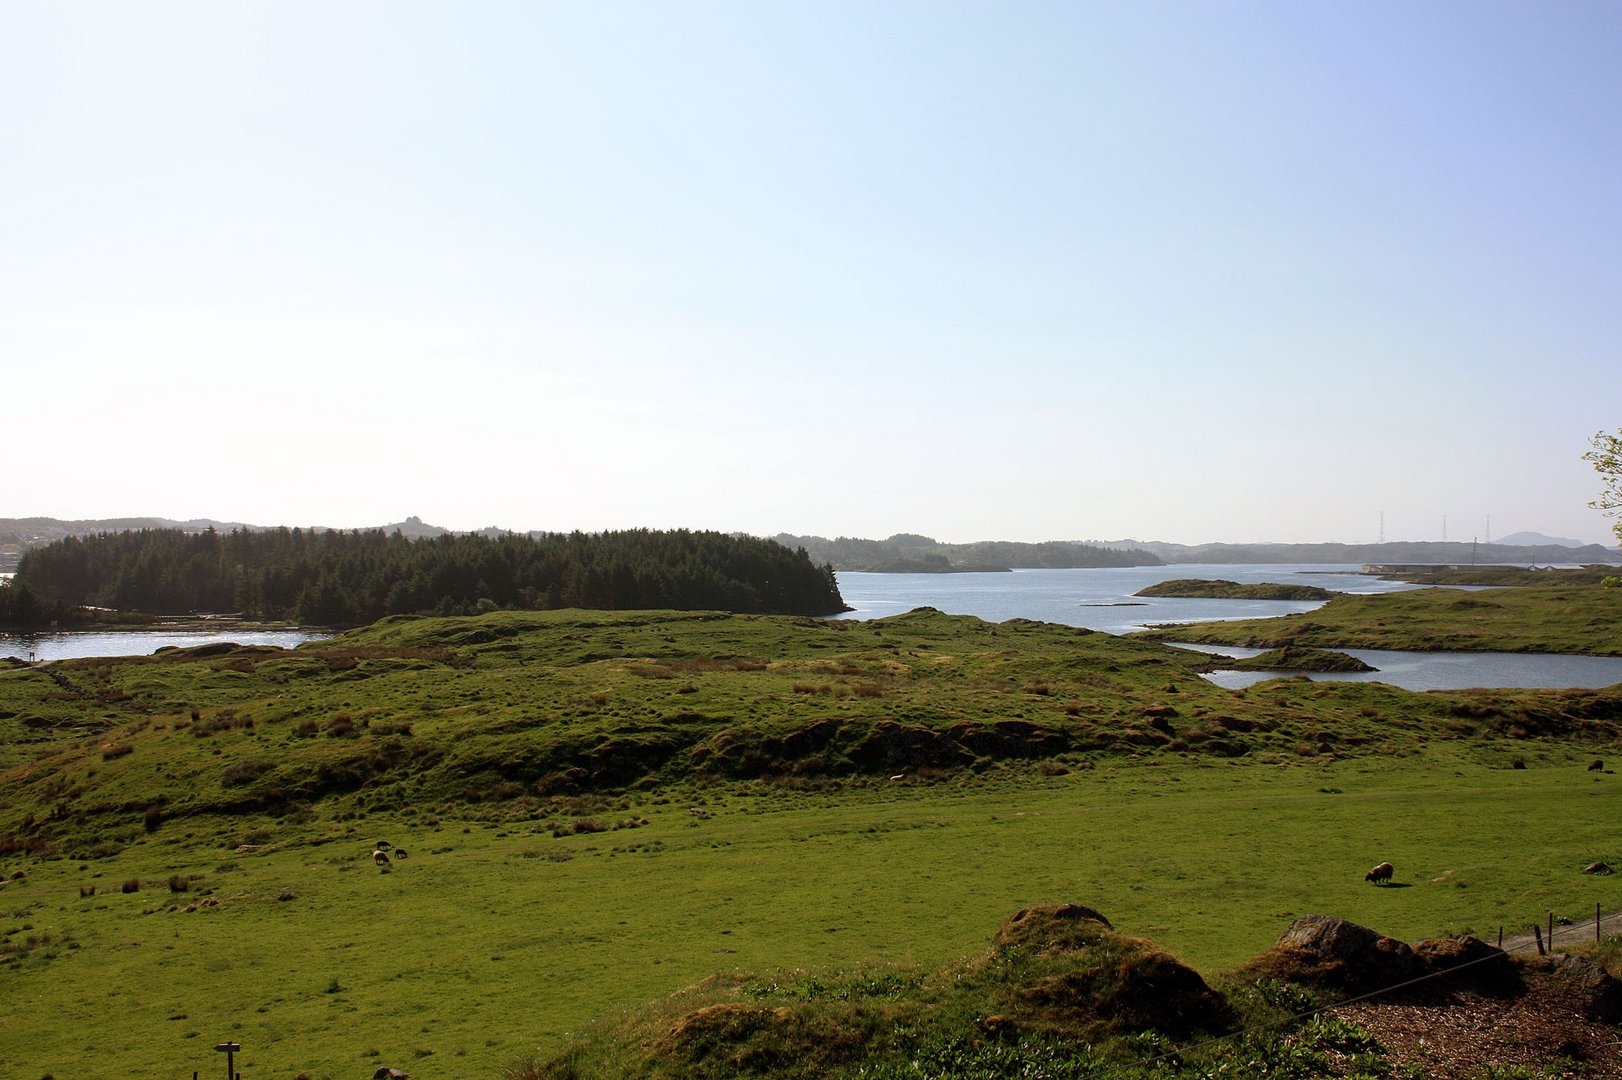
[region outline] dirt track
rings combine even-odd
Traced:
[[[1552,944],[1556,946],[1574,946],[1594,943],[1594,920],[1591,914],[1585,918],[1574,919],[1567,925],[1562,925],[1558,919],[1554,923]],[[1502,946],[1505,951],[1512,953],[1537,953],[1537,935],[1528,927],[1521,931],[1505,934]],[[1622,932],[1622,911],[1602,915],[1600,921],[1601,932],[1605,935],[1614,935]],[[1548,925],[1546,921],[1541,928],[1546,938]],[[1547,949],[1551,943],[1547,940],[1543,943]],[[1496,940],[1489,940],[1488,944],[1497,944]]]

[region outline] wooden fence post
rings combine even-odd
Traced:
[[[1539,956],[1545,955],[1545,950],[1542,933],[1542,926],[1533,923],[1532,927],[1536,940],[1537,951]]]

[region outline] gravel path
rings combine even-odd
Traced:
[[[1553,928],[1553,944],[1568,946],[1590,944],[1594,942],[1594,921],[1591,915],[1585,918],[1575,919],[1568,925],[1563,925],[1557,920]],[[1523,931],[1505,935],[1502,946],[1505,951],[1512,953],[1537,953],[1537,935],[1528,927]],[[1622,911],[1602,915],[1600,921],[1601,934],[1610,935],[1622,933]],[[1547,922],[1542,928],[1547,938]],[[1546,949],[1551,942],[1545,941]]]

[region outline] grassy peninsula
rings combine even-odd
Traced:
[[[1222,579],[1172,579],[1149,586],[1133,594],[1142,597],[1242,599],[1300,601],[1326,601],[1339,594],[1321,587],[1287,583],[1262,583],[1242,584]]]
[[[1382,579],[1403,581],[1426,585],[1523,587],[1602,584],[1605,580],[1618,574],[1618,567],[1614,565],[1599,565],[1576,568],[1544,568],[1509,565],[1447,568],[1427,573],[1401,572],[1381,574]]]
[[[1611,656],[1622,655],[1622,589],[1595,584],[1567,586],[1501,588],[1470,592],[1446,588],[1429,588],[1376,595],[1343,595],[1308,613],[1271,618],[1156,627],[1133,637],[1249,647],[1276,648],[1293,645],[1332,649],[1347,648],[1568,653]]]
[[[1355,657],[1336,651],[1297,646],[1287,646],[1268,650],[1256,656],[1236,660],[1226,665],[1230,669],[1276,672],[1347,672],[1362,673],[1377,670]]]

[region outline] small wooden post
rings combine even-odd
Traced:
[[[1545,950],[1542,933],[1542,927],[1537,924],[1533,924],[1532,928],[1535,934],[1537,950],[1539,956],[1545,955]]]
[[[1503,942],[1503,928],[1501,924],[1498,930],[1497,946],[1501,951]],[[196,1080],[195,1076],[193,1080]]]

